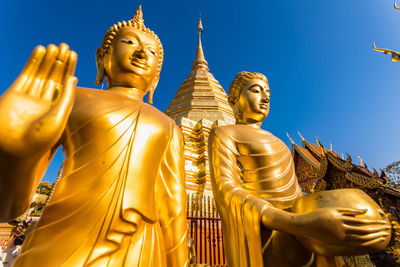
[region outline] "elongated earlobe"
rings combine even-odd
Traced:
[[[148,102],[151,104],[153,104],[153,95],[156,88],[158,84],[159,79],[159,75],[157,76],[156,77],[153,82],[153,85],[152,86],[148,92],[149,92],[148,98]]]
[[[104,78],[104,57],[101,52],[102,52],[102,49],[100,48],[99,47],[96,51],[96,60],[97,74],[95,83],[96,85],[100,85],[102,82]]]

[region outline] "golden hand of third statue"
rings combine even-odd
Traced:
[[[298,183],[290,150],[281,140],[260,128],[261,123],[268,115],[270,104],[270,91],[267,78],[262,74],[258,73],[241,72],[236,76],[229,89],[229,101],[235,113],[236,125],[221,126],[213,129],[209,137],[209,151],[212,187],[216,203],[221,216],[224,234],[224,245],[229,266],[309,266],[315,263],[320,266],[332,266],[336,265],[334,255],[345,255],[385,248],[390,238],[390,225],[386,218],[377,211],[379,207],[365,194],[358,190],[339,194],[348,201],[351,197],[352,206],[345,201],[339,202],[338,197],[334,198],[333,191],[318,195],[318,199],[302,197],[302,192]],[[313,209],[306,209],[312,205]]]

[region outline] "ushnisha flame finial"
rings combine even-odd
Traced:
[[[134,15],[132,19],[132,22],[137,24],[141,30],[142,29],[145,27],[144,24],[143,16],[142,7],[140,4]]]

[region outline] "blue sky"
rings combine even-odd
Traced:
[[[264,73],[269,79],[271,91],[271,112],[262,127],[290,144],[286,136],[287,131],[299,145],[301,141],[297,134],[299,130],[307,140],[314,141],[317,135],[326,147],[331,143],[337,152],[351,154],[355,163],[359,154],[370,167],[382,168],[393,161],[400,160],[400,78],[400,62],[391,62],[390,58],[372,50],[372,42],[376,41],[376,46],[400,50],[400,12],[394,9],[392,0],[282,1],[261,0],[257,1],[140,1],[52,1],[48,0],[24,1],[0,1],[0,27],[1,31],[0,52],[0,93],[4,92],[17,76],[35,46],[64,42],[79,54],[76,75],[79,79],[78,86],[95,88],[94,82],[96,74],[95,59],[95,50],[101,43],[105,31],[116,22],[130,19],[139,5],[143,6],[145,24],[158,34],[164,46],[165,56],[160,82],[154,97],[154,105],[161,110],[165,110],[179,86],[189,73],[195,55],[197,40],[196,28],[198,17],[201,12],[204,27],[203,38],[203,48],[212,73],[226,91],[237,72],[244,70]],[[53,181],[62,162],[62,154],[58,153],[43,179]]]

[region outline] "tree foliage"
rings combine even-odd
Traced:
[[[47,180],[46,182],[41,182],[38,187],[36,191],[36,193],[48,195],[48,197],[51,193],[54,186],[54,184],[50,184]]]
[[[46,181],[47,182],[41,182],[38,187],[36,191],[36,193],[45,195],[50,196],[54,186],[54,184],[50,184],[50,183]],[[31,208],[33,208],[33,209],[30,214],[32,216],[40,216],[44,207],[47,203],[47,200],[46,203],[42,203],[32,202],[31,204]]]
[[[387,166],[383,169],[386,173],[388,177],[390,180],[389,184],[397,188],[400,188],[400,161],[395,161]]]

